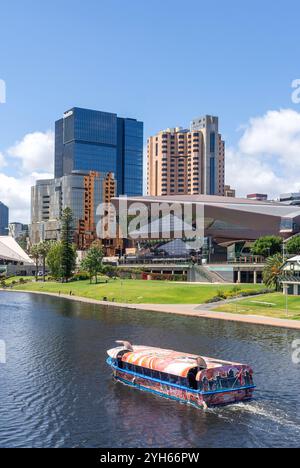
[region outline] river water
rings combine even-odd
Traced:
[[[292,363],[292,341],[300,338],[300,334],[296,331],[163,314],[115,309],[68,301],[63,299],[19,293],[0,292],[0,340],[5,340],[7,349],[7,364],[0,364],[0,447],[140,447],[144,448],[255,447],[296,447],[300,445],[300,366]],[[117,339],[129,340],[136,344],[150,345],[246,363],[254,367],[257,387],[256,398],[253,402],[204,411],[133,389],[113,381],[106,363],[106,350],[114,346]]]

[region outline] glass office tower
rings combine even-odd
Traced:
[[[8,228],[9,224],[9,211],[8,207],[1,202],[0,203],[0,236],[8,236],[9,232]]]
[[[102,173],[114,172],[117,182],[117,195],[139,196],[143,194],[143,123],[134,119],[120,118],[115,114],[78,108],[74,108],[64,114],[64,118],[56,122],[55,129],[55,178],[59,178],[70,174],[74,171],[96,171]]]

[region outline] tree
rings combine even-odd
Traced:
[[[61,242],[54,242],[56,243],[52,243],[49,251],[47,255],[46,261],[50,271],[51,276],[55,279],[58,280],[62,278],[61,257],[62,259],[62,246]]]
[[[298,236],[291,238],[286,244],[286,248],[288,253],[292,255],[299,255],[300,253],[300,236]]]
[[[110,278],[117,278],[118,274],[118,268],[115,266],[110,265],[106,265],[102,267],[102,273]]]
[[[35,268],[36,266],[35,273],[35,278],[37,282],[38,280],[38,273],[39,267],[40,253],[38,244],[34,245],[33,245],[30,250],[31,257],[32,257],[35,263]]]
[[[266,237],[262,237],[255,242],[251,250],[252,254],[262,256],[267,258],[275,255],[281,253],[282,249],[282,239],[281,237],[273,236],[264,236]]]
[[[67,208],[62,212],[61,223],[61,242],[62,246],[61,255],[61,271],[63,280],[67,282],[71,278],[76,265],[76,251],[73,244],[74,231],[73,224],[73,216],[71,208]]]
[[[273,256],[268,258],[267,261],[266,265],[263,271],[263,280],[267,287],[275,287],[278,291],[280,286],[279,282],[279,278],[282,273],[283,262],[283,258],[281,254],[277,254]]]
[[[38,249],[40,256],[42,260],[43,272],[43,281],[45,282],[46,263],[46,259],[49,252],[51,248],[51,242],[47,241],[45,241],[38,244]]]
[[[86,257],[85,258],[82,262],[81,265],[83,269],[89,272],[90,276],[90,281],[92,284],[92,278],[95,277],[95,281],[97,285],[98,281],[97,277],[98,273],[102,271],[103,250],[101,246],[96,244],[93,244],[89,250]]]

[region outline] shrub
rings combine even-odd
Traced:
[[[74,274],[72,279],[75,281],[81,281],[90,279],[90,274],[88,272],[84,271],[79,271],[78,273]]]
[[[207,304],[211,304],[223,301],[223,298],[219,297],[220,296],[216,296],[210,299],[205,302]]]
[[[235,288],[233,288],[233,290],[227,292],[220,290],[218,291],[216,296],[209,300],[204,303],[208,304],[222,301],[228,299],[242,298],[244,297],[255,296],[265,294],[273,293],[275,291],[272,289],[267,288],[265,289],[257,290],[247,289],[243,290],[239,288],[237,292],[235,292]]]
[[[226,299],[227,297],[227,295],[225,291],[219,290],[218,289],[216,297],[222,300]]]

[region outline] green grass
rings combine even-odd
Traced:
[[[228,291],[232,290],[233,285],[199,285],[154,281],[128,280],[110,280],[108,284],[104,283],[96,285],[90,285],[89,281],[78,281],[65,284],[57,283],[53,282],[39,283],[32,282],[24,285],[15,285],[14,289],[25,291],[36,291],[58,293],[69,294],[71,290],[74,295],[93,299],[102,300],[105,296],[110,301],[140,304],[201,304],[214,297],[219,290]],[[260,290],[264,287],[259,285],[244,285],[243,289]]]
[[[249,298],[217,307],[214,310],[216,311],[234,313],[245,315],[256,315],[285,319],[287,318],[295,320],[300,320],[300,297],[296,296],[288,296],[288,316],[286,312],[286,296],[281,293],[274,293],[272,294],[267,294],[263,296]]]
[[[5,279],[5,282],[8,286],[12,284],[13,281],[18,282],[22,279],[28,281],[32,281],[36,278],[32,276],[15,276]]]

